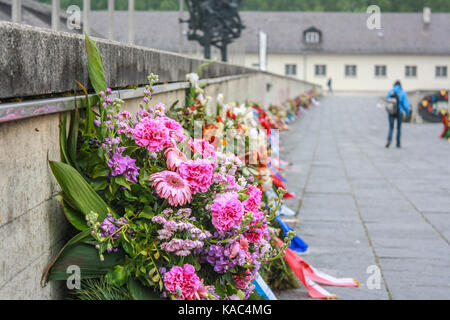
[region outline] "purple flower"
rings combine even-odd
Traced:
[[[101,235],[102,237],[106,237],[111,235],[115,233],[120,227],[121,226],[115,225],[121,222],[119,221],[110,214],[108,214],[106,219],[100,224]],[[119,233],[118,233],[113,236],[112,240],[116,240],[120,237]]]
[[[112,169],[111,176],[117,176],[125,174],[127,180],[132,182],[137,183],[137,179],[139,175],[139,167],[135,166],[136,160],[128,156],[124,156],[120,153],[115,153],[108,162],[108,166]]]
[[[155,216],[152,218],[152,222],[159,224],[163,224],[167,221],[166,220],[164,217],[160,216]]]

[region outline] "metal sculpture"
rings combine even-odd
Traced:
[[[222,61],[227,61],[227,46],[235,39],[240,37],[242,29],[245,28],[241,21],[238,11],[240,0],[185,0],[191,17],[187,20],[180,19],[180,23],[188,23],[189,28],[188,35],[188,39],[198,41],[204,48],[204,55],[205,59],[211,59],[211,46],[215,46],[221,50]]]

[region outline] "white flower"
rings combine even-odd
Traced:
[[[206,105],[206,100],[204,96],[202,95],[204,94],[199,94],[197,97],[200,102],[202,105]]]
[[[199,81],[199,77],[198,74],[194,73],[191,73],[186,76],[187,81],[188,81],[193,85],[197,85],[198,81]]]
[[[217,104],[222,105],[223,105],[224,99],[224,97],[222,93],[219,93],[217,96],[217,100],[216,98]]]

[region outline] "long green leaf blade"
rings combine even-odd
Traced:
[[[77,230],[83,231],[87,229],[88,229],[88,227],[85,219],[82,213],[79,212],[70,207],[70,206],[64,199],[61,195],[59,195],[55,197],[58,200],[67,219]]]
[[[59,140],[61,157],[61,161],[65,162],[69,164],[72,164],[69,157],[67,147],[66,131],[67,123],[67,114],[64,114],[63,118],[60,123],[59,126]]]
[[[88,229],[76,235],[65,244],[64,246],[58,253],[49,263],[44,271],[44,272],[41,279],[41,287],[44,287],[48,281],[48,276],[51,269],[54,265],[63,252],[67,249],[83,240],[87,237],[90,236],[91,231]]]
[[[108,253],[104,253],[104,261],[101,261],[97,250],[91,245],[80,243],[80,244],[67,248],[60,256],[51,269],[49,273],[48,280],[66,280],[72,274],[67,272],[67,268],[72,265],[75,265],[79,267],[81,272],[81,279],[97,278],[106,274],[113,266],[120,264],[124,257],[123,251]]]
[[[71,116],[69,130],[69,134],[67,142],[67,148],[68,154],[73,164],[77,163],[76,162],[76,158],[77,146],[78,139],[79,121],[80,117],[78,108],[75,99],[75,108],[76,109],[71,112]]]
[[[76,82],[82,89],[85,95],[85,99],[84,106],[87,110],[88,119],[87,120],[87,130],[88,134],[93,134],[95,130],[94,129],[94,113],[92,109],[92,105],[93,106],[97,103],[98,99],[90,99],[89,95],[86,88],[79,82],[77,80]]]
[[[88,61],[88,66],[89,76],[92,86],[98,95],[101,91],[106,92],[106,83],[104,75],[104,71],[100,54],[95,42],[85,33],[85,42],[86,50]]]
[[[50,166],[53,173],[64,193],[72,204],[82,213],[86,215],[92,211],[98,214],[98,220],[102,222],[110,211],[115,217],[116,215],[108,206],[101,197],[97,194],[80,174],[78,171],[69,165],[60,162],[50,161]]]
[[[130,277],[128,281],[128,289],[135,300],[162,300],[159,294],[158,294],[152,289],[148,287],[143,286],[139,281],[134,279]]]

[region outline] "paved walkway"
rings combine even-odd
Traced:
[[[321,104],[291,126],[291,130],[283,133],[281,140],[281,158],[294,163],[289,172],[288,188],[297,194],[298,199],[286,201],[292,210],[297,210],[299,223],[289,223],[310,246],[310,252],[302,257],[316,268],[338,277],[356,277],[363,285],[359,288],[346,288],[324,287],[342,299],[450,299],[450,143],[439,139],[442,124],[403,124],[403,149],[385,149],[388,122],[385,110],[376,107],[379,99],[364,97],[324,97]],[[366,271],[373,264],[381,269],[381,289],[370,289],[366,286],[369,275]],[[280,299],[308,299],[307,291],[302,287],[279,294]]]

